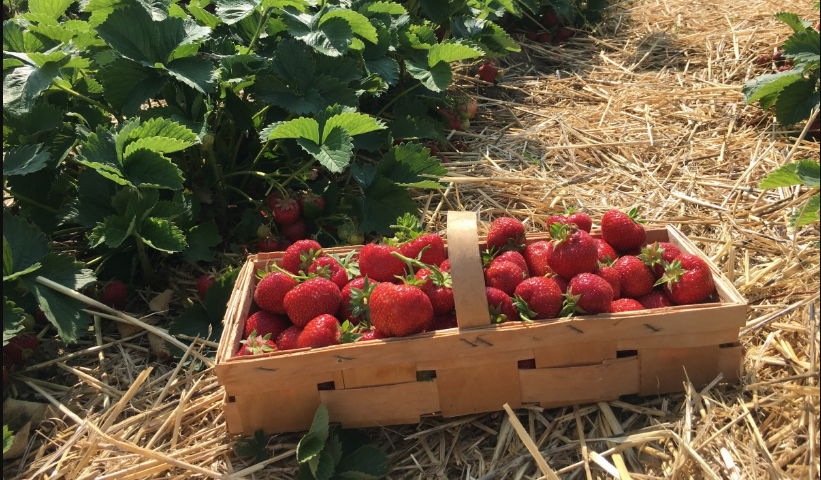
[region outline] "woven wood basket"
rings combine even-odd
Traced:
[[[448,417],[500,410],[505,402],[514,408],[528,403],[551,407],[618,399],[622,394],[654,395],[683,390],[686,379],[698,386],[707,384],[721,374],[725,383],[739,381],[742,351],[737,341],[740,327],[745,324],[747,307],[743,297],[708,258],[676,228],[648,229],[648,242],[669,241],[685,252],[700,255],[712,268],[717,292],[707,303],[636,312],[490,325],[480,254],[486,243],[478,237],[476,215],[470,212],[448,212],[447,244],[459,327],[407,337],[234,358],[240,344],[245,320],[252,311],[257,269],[281,260],[282,252],[251,255],[241,271],[227,311],[215,369],[220,382],[225,388],[225,414],[230,433],[249,435],[259,429],[269,433],[307,430],[320,403],[327,406],[331,420],[347,428],[416,423],[425,415]],[[535,359],[536,369],[518,369],[518,360]],[[527,243],[548,239],[546,235],[527,235]],[[346,247],[327,250],[344,254],[362,247]]]

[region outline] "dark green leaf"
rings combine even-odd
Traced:
[[[190,262],[206,261],[210,261],[214,258],[214,253],[212,249],[222,241],[222,237],[219,235],[218,228],[215,222],[210,221],[194,227],[190,230],[187,239],[188,247],[183,252],[183,259]]]
[[[382,235],[389,235],[393,233],[391,225],[395,224],[395,219],[409,212],[416,212],[417,207],[407,190],[403,187],[397,185],[383,176],[377,175],[364,193],[364,196],[354,198],[355,209],[360,221],[360,228],[364,233],[373,231]]]
[[[103,244],[110,248],[116,249],[133,233],[135,225],[136,218],[132,216],[127,217],[123,216],[113,215],[106,217],[104,221],[95,226],[90,235],[89,240],[89,245],[93,248]]]
[[[360,448],[351,454],[342,459],[337,469],[339,477],[357,480],[373,480],[381,478],[387,475],[391,472],[392,468],[391,464],[385,452],[371,445],[365,445]]]
[[[794,32],[800,32],[806,30],[806,26],[797,14],[790,12],[778,12],[773,17],[785,23],[792,28]]]
[[[335,467],[341,460],[343,453],[343,446],[340,439],[339,435],[337,434],[338,428],[334,428],[330,433],[324,449],[324,452],[328,453],[332,461],[332,465]]]
[[[167,220],[150,217],[145,220],[139,228],[138,234],[144,243],[153,248],[168,253],[175,253],[183,251],[187,245],[184,233],[175,225]]]
[[[353,33],[373,43],[377,43],[378,39],[376,29],[365,16],[355,11],[338,9],[329,12],[322,16],[319,22],[320,27],[327,22],[337,18],[342,19],[348,23]]]
[[[246,17],[252,13],[256,7],[260,5],[260,0],[218,0],[216,8],[216,16],[228,25],[233,25]]]
[[[786,71],[773,74],[767,74],[759,76],[745,84],[742,90],[746,103],[749,104],[766,96],[780,92],[786,86],[801,80],[802,76],[793,71]]]
[[[6,248],[5,243],[7,242],[13,256],[12,271],[7,275],[4,268],[4,276],[25,270],[41,260],[50,250],[48,240],[40,229],[18,216],[13,216],[4,208],[3,215],[4,252]]]
[[[805,186],[812,188],[819,188],[819,176],[821,176],[821,169],[818,162],[807,159],[797,161],[797,167],[796,172],[797,174],[803,182]]]
[[[104,95],[113,107],[128,115],[132,115],[138,112],[141,106],[158,94],[167,81],[167,77],[162,76],[158,70],[146,67],[125,58],[117,58],[103,70],[101,80],[104,86]]]
[[[169,328],[170,335],[186,335],[190,337],[214,340],[219,339],[221,334],[221,325],[212,325],[205,308],[200,304],[196,303],[186,308],[185,312],[174,319]]]
[[[819,108],[819,92],[816,88],[817,81],[808,80],[802,80],[790,84],[784,87],[779,94],[775,107],[775,114],[777,119],[781,124],[788,125],[797,123],[810,117],[814,109]]]
[[[435,92],[443,92],[447,90],[452,80],[452,71],[450,65],[444,62],[440,62],[429,68],[422,64],[410,61],[406,61],[406,68],[409,74],[414,78],[418,80],[427,88]]]
[[[205,59],[197,57],[185,57],[173,60],[167,66],[167,70],[172,76],[198,91],[205,94],[212,92],[217,81],[218,77],[217,72],[213,64]]]
[[[50,158],[48,150],[41,150],[44,144],[31,144],[12,147],[3,154],[3,176],[26,175],[40,170],[44,168],[48,165]]]
[[[821,208],[821,196],[817,194],[813,196],[806,202],[802,205],[798,207],[791,218],[791,223],[794,228],[798,228],[811,223],[819,221],[819,208]]]
[[[133,186],[143,186],[176,190],[182,189],[184,179],[180,170],[175,164],[165,157],[158,153],[147,149],[140,149],[131,153],[123,162],[123,175]]]
[[[53,79],[58,75],[60,66],[56,63],[49,63],[40,68],[30,65],[25,65],[9,70],[4,70],[3,75],[3,106],[4,112],[16,116],[20,116],[31,110],[34,105],[35,101],[42,91],[49,87]]]
[[[426,115],[422,116],[408,116],[396,117],[390,125],[390,129],[395,138],[400,140],[409,139],[426,139],[435,138],[440,134],[441,128],[441,124]]]
[[[207,292],[204,304],[210,322],[215,325],[221,325],[227,309],[227,305],[233,292],[234,286],[240,271],[237,269],[231,269],[216,279]]]
[[[115,213],[112,204],[112,198],[115,194],[116,186],[92,169],[83,169],[77,178],[78,192],[77,197],[60,213],[64,223],[75,223],[89,228],[93,227],[107,216]]]
[[[316,412],[308,433],[300,441],[296,449],[297,459],[301,464],[320,454],[324,446],[329,434],[329,418],[327,409],[324,405],[320,405]]]
[[[447,169],[443,167],[438,159],[430,156],[430,150],[417,143],[405,143],[395,147],[387,153],[378,165],[377,172],[401,186],[420,188],[441,188],[437,178],[447,174]]]
[[[24,329],[23,321],[26,319],[23,315],[24,310],[18,307],[4,295],[3,320],[3,344],[4,346],[21,331]]]
[[[100,37],[109,45],[121,55],[137,62],[146,62],[150,65],[165,62],[165,56],[159,50],[156,27],[151,16],[145,9],[136,6],[114,10],[96,29]]]
[[[334,468],[335,466],[332,454],[326,449],[322,450],[319,456],[312,459],[309,463],[309,465],[316,480],[330,480],[334,473]]]
[[[254,457],[254,462],[258,463],[266,460],[269,456],[265,448],[267,444],[267,438],[265,435],[263,430],[257,430],[253,436],[239,439],[234,443],[234,450],[238,456],[245,457]]]
[[[352,176],[359,186],[363,191],[367,190],[376,179],[377,169],[374,165],[367,164],[355,163],[351,167]]]
[[[400,74],[400,70],[398,62],[392,58],[388,57],[382,57],[374,59],[366,60],[366,67],[369,71],[378,75],[384,80],[386,84],[393,86],[397,84]]]
[[[298,138],[297,142],[303,149],[314,157],[324,166],[333,173],[341,173],[349,165],[353,151],[353,143],[351,137],[343,127],[337,126],[323,132],[325,138],[322,144],[318,145],[312,141],[305,138]]]
[[[793,60],[796,64],[807,62],[818,62],[821,57],[821,37],[818,32],[812,29],[805,30],[794,34],[785,41],[782,47],[784,56]]]

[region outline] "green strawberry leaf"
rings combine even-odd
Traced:
[[[260,4],[260,0],[219,0],[215,9],[216,17],[218,18],[228,25],[232,25],[242,20],[252,13]]]
[[[263,141],[269,140],[288,139],[297,139],[302,138],[310,141],[318,145],[320,141],[319,125],[315,119],[303,117],[285,122],[277,122],[262,130],[260,136]]]
[[[297,143],[307,152],[313,156],[324,166],[333,173],[341,173],[348,166],[353,150],[353,143],[351,137],[344,128],[337,126],[323,132],[325,137],[323,142],[320,146],[310,140],[302,138],[297,139]]]
[[[195,303],[185,309],[184,313],[174,318],[169,328],[169,334],[174,335],[185,335],[194,338],[198,337],[202,339],[218,340],[222,333],[222,328],[220,324],[214,324],[210,321],[205,307],[198,303]],[[182,356],[184,352],[176,346],[172,345],[171,351],[178,356]]]
[[[385,477],[391,472],[392,466],[385,452],[372,445],[364,445],[349,455],[343,458],[337,467],[337,475],[342,478],[354,480],[374,480]]]
[[[791,218],[791,225],[795,228],[799,228],[808,224],[819,221],[819,208],[821,208],[821,196],[817,193],[809,199],[809,200],[799,207],[796,210]]]
[[[207,314],[207,318],[211,324],[218,326],[222,324],[233,289],[239,273],[239,269],[232,269],[217,278],[208,290],[204,303]]]
[[[8,425],[3,425],[3,454],[5,455],[11,448],[14,442],[15,434],[9,429]]]
[[[759,184],[759,188],[763,189],[767,189],[798,185],[806,185],[812,187],[819,187],[819,163],[809,159],[805,159],[795,162],[789,163],[768,174]]]
[[[355,136],[378,130],[387,128],[382,122],[370,116],[355,112],[345,111],[329,117],[323,126],[323,136],[322,143],[325,143],[327,139],[330,135],[330,131],[337,127],[343,128],[349,136]]]
[[[219,234],[217,225],[213,220],[193,227],[189,232],[187,238],[188,247],[182,253],[183,259],[190,262],[207,261],[211,261],[214,257],[214,253],[212,249],[222,241],[222,237]]]
[[[51,159],[49,151],[43,149],[44,145],[41,142],[36,144],[23,145],[13,147],[3,154],[3,176],[26,175],[40,170],[46,167]]]
[[[447,174],[447,169],[443,167],[438,159],[430,156],[430,150],[417,143],[405,143],[394,147],[386,154],[378,165],[377,172],[400,186],[418,188],[441,188],[441,184],[436,179]]]
[[[447,42],[434,45],[428,52],[428,66],[432,68],[441,62],[449,63],[482,57],[484,52],[469,46],[453,42]]]
[[[4,296],[3,317],[3,344],[4,346],[21,331],[25,329],[23,323],[25,319],[23,309],[16,306],[16,304]]]
[[[330,480],[334,474],[334,467],[335,467],[332,454],[327,449],[323,449],[318,456],[309,460],[308,465],[311,470],[311,472],[316,480]]]
[[[184,233],[175,225],[168,220],[149,217],[140,225],[138,232],[138,236],[144,243],[153,248],[168,253],[174,253],[183,251],[187,245]]]
[[[428,89],[435,92],[443,92],[447,90],[452,80],[452,71],[450,65],[444,62],[440,62],[431,67],[412,61],[405,61],[406,71],[414,78],[420,81]]]
[[[793,59],[795,63],[818,62],[821,57],[821,37],[818,32],[812,29],[808,29],[794,34],[786,40],[782,46],[783,55],[787,58]]]
[[[389,179],[374,172],[374,175],[367,188],[363,189],[364,195],[353,199],[354,210],[360,221],[360,230],[364,232],[374,231],[382,235],[392,235],[392,226],[397,218],[408,212],[416,212],[416,204],[406,189],[396,184]]]
[[[754,79],[747,82],[742,89],[746,104],[750,104],[758,100],[773,95],[777,95],[783,88],[795,82],[802,80],[803,76],[791,70],[788,71],[762,75]],[[766,107],[762,103],[762,108],[766,108],[770,105]]]
[[[378,42],[378,38],[376,29],[364,15],[351,10],[332,10],[321,17],[318,24],[321,26],[326,22],[338,18],[342,19],[348,23],[353,33],[369,41],[374,44]]]
[[[205,59],[196,57],[185,57],[172,60],[167,66],[167,70],[171,76],[200,92],[206,94],[213,92],[215,86],[218,80],[218,75],[217,71],[212,63]]]
[[[159,153],[141,147],[127,156],[123,162],[123,167],[120,177],[124,179],[128,185],[175,190],[182,190],[184,180],[181,170],[171,161]]]
[[[398,63],[395,59],[388,57],[379,57],[381,58],[368,59],[364,62],[368,71],[377,75],[389,86],[394,86],[398,83],[400,74],[400,68]]]
[[[311,426],[309,431],[299,442],[296,449],[296,456],[299,463],[306,463],[319,456],[324,448],[329,432],[329,420],[327,408],[323,405],[320,405],[316,412]],[[315,473],[315,468],[312,468],[312,473]]]
[[[66,10],[75,0],[29,0],[28,4],[30,13],[37,15],[41,15],[49,19],[56,20],[63,16]]]
[[[6,267],[7,262],[4,257],[4,277],[15,273],[24,271],[41,261],[44,256],[49,253],[50,249],[48,239],[38,227],[18,216],[13,216],[8,211],[4,209],[3,217],[4,256],[8,250],[13,256],[10,269]]]
[[[157,95],[168,81],[167,77],[163,76],[158,70],[145,67],[134,61],[124,58],[117,58],[102,70],[101,80],[104,87],[104,96],[113,107],[127,115],[132,115],[138,112],[143,104]]]
[[[258,463],[267,459],[269,455],[265,447],[267,446],[268,440],[263,430],[257,430],[253,436],[239,439],[234,443],[234,450],[239,457],[254,457],[254,463]]]
[[[817,81],[803,79],[792,83],[784,87],[779,94],[775,108],[776,119],[782,124],[789,125],[797,123],[810,117],[814,109],[818,109],[821,102],[821,98],[819,92],[816,88]]]
[[[89,244],[93,249],[103,244],[110,248],[118,248],[134,231],[136,217],[127,217],[116,215],[112,215],[105,218],[105,220],[93,228],[89,237]]]
[[[15,116],[20,116],[28,112],[34,107],[34,103],[41,93],[51,85],[52,81],[59,73],[61,65],[57,63],[49,63],[41,67],[30,65],[23,65],[11,70],[6,70],[5,60],[4,63],[3,86],[4,93],[3,98],[3,112]]]
[[[806,30],[811,24],[800,19],[800,18],[797,14],[790,12],[779,12],[774,15],[774,19],[775,18],[785,23],[792,28],[794,32],[801,32]]]

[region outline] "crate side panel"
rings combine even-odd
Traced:
[[[633,394],[639,392],[639,365],[637,356],[606,361],[599,365],[552,368],[541,368],[519,371],[521,379],[522,397],[523,402],[539,402],[542,406],[551,407],[617,399],[620,395]]]
[[[244,431],[242,420],[242,415],[240,411],[235,398],[225,394],[223,399],[224,407],[224,415],[226,419],[227,428],[229,433],[240,434]]]
[[[507,362],[477,366],[446,369],[437,370],[436,375],[442,417],[450,417],[468,414],[500,410],[506,402],[514,409],[521,405],[521,399],[517,361],[507,361]]]
[[[344,381],[344,388],[347,389],[368,387],[413,382],[416,380],[416,363],[404,363],[400,364],[374,365],[341,370]]]
[[[725,348],[717,346],[706,347],[650,349],[640,350],[638,354],[640,365],[640,395],[647,395],[663,394],[683,390],[683,383],[689,379],[697,388],[703,386],[714,380],[721,373],[725,382],[735,383],[739,381],[741,373],[741,360],[742,348],[736,346]]]
[[[480,356],[456,356],[448,358],[441,358],[433,360],[427,360],[419,361],[416,365],[417,371],[434,371],[442,369],[461,368],[515,361],[533,359],[534,357],[533,349],[522,349],[524,350],[498,352],[492,351]]]
[[[435,381],[421,382],[413,382],[384,386],[319,392],[321,401],[328,409],[331,421],[341,423],[344,428],[372,427],[386,425],[419,423],[421,415],[439,412],[438,389]]]
[[[588,342],[583,344],[573,343],[555,345],[534,349],[536,364],[536,368],[566,367],[571,366],[597,365],[602,363],[606,360],[615,359],[617,350],[615,341],[607,340],[601,341]]]
[[[242,417],[242,434],[246,436],[253,435],[256,430],[262,429],[267,434],[286,432],[302,431],[310,428],[314,415],[320,404],[320,397],[316,385],[304,385],[293,388],[252,394],[239,395],[235,396],[235,403]]]
[[[621,338],[616,341],[619,350],[633,350],[667,348],[682,348],[708,346],[733,343],[737,341],[739,330],[737,327],[728,330],[704,332],[680,333],[673,335],[661,335],[650,337],[628,338]]]

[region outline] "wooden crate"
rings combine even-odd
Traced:
[[[712,267],[717,292],[707,303],[635,312],[490,325],[478,245],[484,248],[484,239],[478,238],[475,213],[450,211],[448,218],[448,247],[459,328],[397,338],[334,346],[272,353],[251,357],[236,357],[246,318],[252,310],[256,270],[281,259],[281,252],[251,256],[243,267],[228,308],[215,371],[225,390],[225,414],[230,432],[248,435],[261,428],[267,433],[307,430],[320,403],[327,406],[331,420],[348,428],[413,423],[428,415],[447,417],[500,410],[504,402],[515,408],[527,403],[550,407],[613,400],[627,394],[654,395],[682,390],[686,379],[700,387],[722,374],[725,382],[736,382],[740,378],[741,348],[737,343],[739,328],[746,323],[746,301],[708,258],[676,228],[648,229],[648,241],[669,241],[685,252],[701,255]],[[518,360],[535,359],[536,369],[518,369]],[[329,249],[338,253],[357,251],[359,247]],[[548,238],[544,235],[528,235],[528,243]],[[417,372],[426,372],[427,381],[417,381]]]

